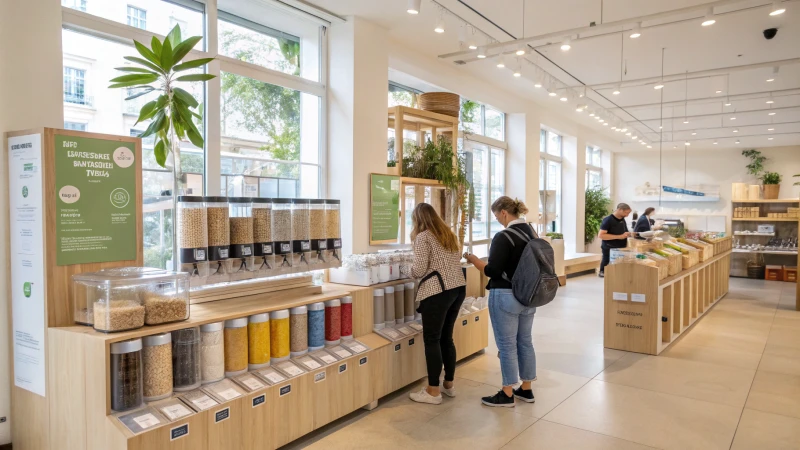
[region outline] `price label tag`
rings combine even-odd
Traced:
[[[133,419],[142,429],[146,429],[159,424],[161,422],[152,414],[148,413],[134,418]]]
[[[326,354],[320,354],[319,358],[324,362],[327,364],[333,364],[337,362],[337,359],[333,356],[329,354],[325,353]]]
[[[189,424],[188,423],[172,428],[170,431],[170,441],[180,438],[189,434]]]
[[[247,387],[253,391],[260,389],[264,387],[264,384],[262,383],[257,379],[253,377],[249,377],[243,380],[242,379],[242,383],[246,385]]]
[[[394,340],[399,338],[400,336],[396,330],[390,328],[386,328],[382,330],[386,336],[387,336]]]
[[[181,404],[175,404],[164,407],[160,411],[171,420],[176,420],[191,414],[191,412],[188,408]]]
[[[351,345],[350,350],[351,350],[358,354],[359,353],[361,353],[367,350],[363,345],[359,344],[356,344],[352,346]]]
[[[646,302],[646,298],[645,294],[640,294],[632,293],[631,296],[631,300],[634,302],[639,302],[644,303]]]
[[[202,410],[210,408],[218,404],[214,400],[205,394],[200,397],[193,400],[192,399],[192,403]]]
[[[298,367],[295,365],[291,363],[285,363],[278,366],[281,369],[285,371],[288,375],[293,376],[297,376],[302,375],[303,371]]]
[[[336,355],[337,355],[342,358],[347,358],[351,356],[351,353],[344,349],[340,349],[335,351]]]
[[[423,328],[421,324],[414,322],[410,323],[409,322],[408,326],[419,332],[420,330],[421,332]]]
[[[222,398],[226,400],[231,400],[240,396],[241,394],[234,389],[230,388],[219,392],[218,395]]]
[[[613,292],[612,295],[612,299],[616,301],[627,301],[628,299],[628,294],[623,292]]]
[[[398,329],[399,332],[407,336],[408,335],[410,335],[414,333],[410,328],[404,326]]]
[[[274,384],[277,384],[282,382],[286,380],[286,378],[280,374],[274,371],[270,371],[264,374],[264,375],[268,380]]]
[[[311,370],[313,370],[321,367],[321,365],[310,357],[306,357],[306,358],[299,360],[304,365]]]

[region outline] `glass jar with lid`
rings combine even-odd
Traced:
[[[111,410],[117,412],[127,411],[143,406],[143,376],[142,339],[137,339],[113,343],[110,347],[110,362]]]
[[[327,250],[328,254],[326,258],[327,267],[341,267],[342,262],[341,251],[342,246],[341,231],[340,204],[340,200],[328,199],[325,202],[325,229],[327,240]]]
[[[201,374],[201,336],[199,327],[192,327],[184,329],[172,331],[172,353],[173,375],[173,386],[174,390],[180,392],[192,390],[200,387],[202,379]]]
[[[310,221],[310,201],[307,199],[292,199],[292,238],[294,257],[294,261],[293,265],[296,272],[301,272],[309,270],[311,254]]]
[[[252,198],[253,229],[254,239],[255,277],[264,277],[272,275],[275,264],[275,258],[272,228],[272,199],[264,198]]]
[[[252,272],[254,269],[254,244],[253,223],[252,202],[249,197],[229,197],[230,240],[231,280],[236,280],[252,278]]]
[[[211,284],[226,282],[230,280],[230,232],[229,209],[228,201],[227,197],[217,196],[204,197],[207,219],[208,249],[207,256],[209,263],[208,275],[206,283]]]
[[[173,391],[172,346],[171,333],[167,332],[165,333],[143,337],[143,349],[142,353],[143,363],[143,399],[148,402],[164,399],[172,395]]]
[[[180,271],[189,273],[191,286],[199,286],[203,285],[208,274],[208,229],[207,216],[204,198],[200,196],[184,196],[177,197],[178,256]]]
[[[292,272],[293,266],[292,229],[292,199],[277,198],[273,200],[272,219],[273,250],[275,253],[275,269],[277,273],[283,274]]]
[[[231,377],[247,372],[248,366],[248,317],[233,319],[225,321],[224,336],[225,358],[225,377]]]
[[[315,269],[322,269],[327,260],[327,236],[325,228],[326,224],[325,217],[325,200],[321,199],[309,199],[309,236],[311,240],[311,256],[310,265]]]

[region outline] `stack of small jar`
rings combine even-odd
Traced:
[[[341,266],[341,229],[339,200],[306,199],[268,199],[264,198],[179,196],[177,216],[179,250],[178,255],[181,271],[190,273],[192,287],[246,279],[272,276]]]

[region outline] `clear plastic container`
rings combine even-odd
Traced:
[[[290,356],[290,314],[288,309],[270,312],[270,341],[271,363],[273,365],[282,361],[288,360]]]
[[[309,270],[311,258],[310,217],[310,200],[306,199],[292,199],[292,240],[294,256],[294,261],[293,265],[296,273]]]
[[[373,289],[373,330],[382,330],[385,326],[385,314],[384,310],[385,304],[385,298],[384,300],[385,293],[384,289],[380,288]]]
[[[287,380],[286,376],[281,373],[275,369],[271,367],[266,367],[266,368],[255,370],[257,371],[252,372],[259,378],[270,386],[281,383]]]
[[[385,295],[384,296],[384,319],[386,327],[392,327],[396,324],[395,319],[395,295],[393,286],[388,286],[384,288]]]
[[[142,409],[124,414],[116,415],[117,419],[124,425],[134,434],[138,434],[163,424],[168,423],[167,419],[162,416],[155,408],[147,407]]]
[[[143,338],[143,348],[142,352],[143,364],[143,400],[149,402],[163,399],[172,395],[173,389],[172,346],[171,333],[167,332],[161,334],[149,336]]]
[[[248,367],[248,318],[244,317],[225,321],[224,337],[225,357],[225,377],[232,377],[246,372]]]
[[[86,324],[90,322],[96,330],[104,332],[117,332],[141,328],[145,323],[154,324],[184,320],[189,317],[189,274],[173,272],[159,269],[136,267],[129,267],[102,270],[97,272],[78,274],[72,277],[75,302],[75,321]]]
[[[415,309],[414,286],[414,282],[406,282],[404,286],[403,292],[404,296],[404,322],[411,322],[415,320],[415,316],[416,312]]]
[[[196,389],[185,393],[179,396],[179,398],[197,412],[200,412],[215,407],[220,403],[217,401],[204,391],[200,389]]]
[[[325,200],[321,199],[309,199],[309,234],[311,241],[311,249],[312,251],[310,265],[315,269],[321,269],[326,268],[326,263],[328,255],[327,247],[326,218],[326,209]]]
[[[325,301],[325,343],[326,347],[340,344],[341,334],[341,300],[337,299]]]
[[[340,200],[329,199],[325,201],[326,210],[325,213],[325,230],[328,241],[327,246],[327,255],[325,259],[328,267],[341,267],[342,263],[341,247],[342,249],[341,229],[340,206]]]
[[[272,227],[272,199],[262,198],[252,198],[252,204],[253,226],[254,239],[255,277],[266,277],[273,275],[275,264],[275,257]]]
[[[248,372],[233,378],[233,382],[234,381],[245,390],[248,392],[253,392],[264,388],[268,385],[253,373]]]
[[[292,203],[291,199],[273,199],[272,218],[272,232],[274,241],[273,250],[275,253],[275,271],[280,274],[292,272],[294,260],[292,244]]]
[[[208,227],[206,208],[203,196],[178,196],[177,201],[178,254],[180,271],[189,273],[191,286],[199,286],[204,284],[208,275]]]
[[[178,392],[182,392],[192,390],[201,386],[201,337],[199,327],[193,327],[184,329],[172,331],[172,357],[173,389]]]
[[[307,305],[308,313],[308,339],[309,351],[316,351],[324,348],[325,334],[325,308],[324,301]]]
[[[214,196],[212,197],[204,197],[206,208],[208,228],[208,252],[209,270],[206,284],[212,284],[230,281],[230,231],[229,208],[227,197]]]
[[[201,340],[201,383],[206,384],[219,381],[225,377],[225,371],[224,325],[223,321],[200,326]]]
[[[110,344],[110,366],[111,406],[112,411],[121,412],[139,408],[144,404],[143,397],[143,373],[142,342],[141,338]]]
[[[291,357],[296,357],[307,354],[309,346],[308,341],[308,310],[306,306],[300,306],[290,309],[290,353]]]
[[[203,387],[202,390],[213,397],[217,402],[222,403],[233,400],[245,394],[244,390],[230,379],[226,378],[216,383],[210,384]]]
[[[263,313],[249,316],[248,321],[248,366],[249,370],[253,370],[268,366],[270,363],[270,334],[269,313]]]
[[[350,296],[346,296],[341,299],[341,339],[346,340],[353,339],[353,298]]]
[[[166,418],[172,422],[180,420],[185,417],[191,416],[195,413],[191,408],[187,406],[179,399],[175,397],[150,404],[150,406],[154,408]]]
[[[254,265],[254,224],[252,210],[252,202],[250,198],[246,197],[229,197],[230,242],[231,281],[252,278],[251,272],[255,270]]]

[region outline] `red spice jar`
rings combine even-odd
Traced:
[[[325,346],[332,346],[340,344],[342,324],[342,313],[341,301],[338,299],[334,299],[325,302]]]
[[[346,340],[353,339],[353,306],[352,302],[353,300],[351,296],[347,296],[341,299],[341,338]]]

